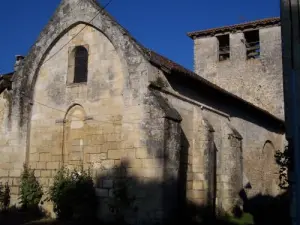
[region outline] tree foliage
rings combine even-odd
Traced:
[[[275,159],[280,168],[279,173],[279,180],[280,180],[279,184],[280,188],[284,189],[288,189],[290,183],[288,171],[292,169],[292,159],[291,155],[292,151],[291,147],[287,146],[286,146],[283,152],[281,151],[277,151],[275,154]]]

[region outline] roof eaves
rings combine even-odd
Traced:
[[[9,79],[13,76],[14,72],[9,72],[11,73],[1,74],[0,77],[2,79],[8,79],[9,77]]]
[[[270,18],[253,21],[248,22],[244,23],[226,26],[209,29],[197,31],[189,32],[187,34],[190,38],[194,39],[196,37],[212,36],[219,33],[232,32],[236,31],[237,30],[243,30],[251,28],[255,28],[273,26],[280,25],[280,18],[278,17],[273,17],[275,18]]]

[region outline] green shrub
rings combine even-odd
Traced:
[[[238,217],[228,216],[227,221],[233,224],[240,225],[249,225],[254,224],[253,220],[253,216],[251,214],[247,213],[243,213],[240,217],[236,218]]]
[[[29,208],[38,208],[38,205],[43,195],[42,187],[41,185],[35,176],[34,171],[29,167],[25,164],[24,163],[23,171],[21,175],[20,192],[20,202],[22,206],[22,208],[26,209]]]
[[[5,211],[9,208],[10,202],[10,188],[7,182],[4,186],[1,183],[0,186],[0,209]]]
[[[59,219],[63,220],[74,219],[94,219],[96,215],[97,205],[97,199],[95,191],[94,186],[93,180],[91,176],[90,171],[86,172],[81,169],[80,171],[74,170],[70,172],[68,169],[62,168],[57,173],[54,179],[54,183],[49,190],[49,200],[53,202],[54,207],[54,211]]]

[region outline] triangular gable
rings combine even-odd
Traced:
[[[81,23],[91,26],[104,33],[114,46],[120,55],[122,60],[126,60],[123,63],[130,67],[131,65],[141,61],[141,59],[137,60],[135,57],[146,56],[147,54],[144,48],[134,40],[124,28],[120,25],[94,0],[62,0],[54,14],[47,25],[41,33],[38,39],[31,49],[25,60],[22,70],[16,72],[13,78],[14,86],[22,89],[33,90],[39,68],[44,62],[46,56],[49,51],[54,45],[68,30]]]

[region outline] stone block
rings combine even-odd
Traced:
[[[91,140],[90,138],[90,140],[92,145],[102,145],[104,143],[105,139],[104,135],[100,134],[96,134],[98,135],[93,135]]]
[[[229,182],[230,181],[230,177],[227,175],[220,175],[220,182]]]
[[[121,141],[122,139],[122,138],[121,134],[117,134],[113,133],[114,134],[107,134],[106,136],[106,140],[109,142]]]
[[[142,159],[135,159],[131,161],[130,160],[130,164],[129,167],[134,168],[142,168],[143,163]]]
[[[112,188],[113,186],[113,180],[104,180],[102,181],[103,183],[102,184],[103,188]]]
[[[155,159],[142,159],[142,166],[145,168],[154,168],[155,166]]]
[[[30,166],[31,169],[37,169],[37,162],[30,162],[29,166]]]
[[[205,177],[203,173],[194,173],[193,175],[193,179],[197,181],[204,181],[205,179]]]
[[[62,155],[52,155],[52,157],[51,157],[53,162],[61,162],[62,160]]]
[[[203,190],[204,188],[203,182],[201,181],[193,181],[193,189],[196,190]]]
[[[146,150],[147,149],[144,149],[140,148],[142,149],[138,148],[136,150],[136,158],[141,159],[150,158]]]
[[[84,162],[91,162],[90,159],[90,154],[84,154]]]
[[[41,170],[46,169],[46,162],[37,162],[36,164],[36,168]]]
[[[0,169],[0,177],[8,177],[9,175],[9,171],[8,170]]]
[[[109,197],[114,197],[114,191],[115,190],[111,189],[109,191]]]
[[[123,155],[123,154],[122,150],[109,150],[108,153],[108,157],[107,155],[108,159],[121,159]]]
[[[42,170],[41,172],[41,176],[42,178],[46,178],[51,177],[51,170]]]
[[[95,163],[93,162],[97,163],[95,162],[100,162],[107,159],[107,153],[98,153],[94,154],[90,154],[89,157],[90,160],[88,161]]]
[[[72,141],[72,146],[82,146],[83,142],[83,140],[81,139],[75,139],[73,140]]]
[[[40,154],[38,153],[34,153],[30,154],[30,161],[39,161]]]
[[[200,171],[200,173],[205,171],[202,170],[204,170],[202,166],[193,165],[192,168],[192,172],[197,173],[199,173]]]
[[[14,168],[15,168],[16,162],[13,163],[15,164],[11,163],[0,163],[0,169],[10,170]]]
[[[187,190],[189,190],[193,189],[193,182],[192,181],[188,181],[187,184],[187,188],[186,186]]]
[[[123,157],[125,157],[132,160],[136,159],[135,150],[133,149],[127,149],[123,150]]]
[[[161,173],[161,171],[157,168],[145,168],[141,170],[141,175],[144,177],[149,178],[160,177]]]
[[[40,153],[39,156],[39,160],[40,162],[44,162],[51,161],[50,153]]]
[[[139,167],[131,167],[133,168],[128,168],[127,171],[129,176],[143,176],[143,168]]]
[[[193,174],[195,173],[188,172],[187,175],[187,181],[192,181],[193,179]]]
[[[99,197],[108,197],[109,195],[108,189],[102,189],[96,188],[96,195]]]
[[[101,164],[104,168],[105,169],[110,169],[114,167],[114,160],[103,160],[101,163]]]
[[[187,194],[188,199],[204,199],[205,197],[205,192],[200,190],[189,190],[188,189]]]
[[[80,152],[70,152],[69,156],[69,160],[72,161],[81,161],[82,159],[82,153]]]
[[[10,188],[10,193],[13,195],[18,195],[19,193],[19,187],[15,186],[11,187]]]
[[[46,165],[46,169],[49,170],[56,170],[60,168],[60,163],[58,162],[47,162]]]
[[[98,153],[99,149],[101,152],[101,148],[100,146],[100,150],[98,146],[85,146],[84,148],[84,152],[87,153]]]
[[[12,186],[19,186],[20,184],[20,178],[14,178],[10,179],[12,180]]]
[[[122,160],[121,159],[117,159],[115,160],[114,161],[114,165],[118,167],[121,165]]]
[[[12,177],[20,177],[21,173],[21,170],[10,170],[9,172],[9,176]]]
[[[121,147],[122,143],[120,142],[108,142],[107,145],[108,150],[117,150],[121,149]]]

